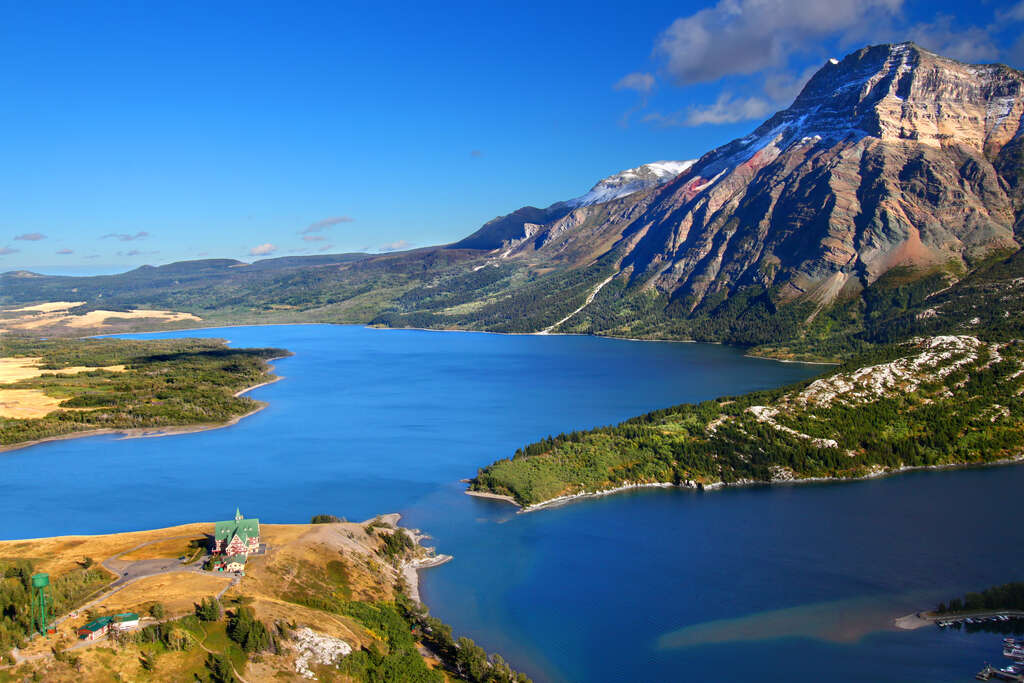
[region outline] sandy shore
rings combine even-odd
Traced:
[[[409,595],[415,602],[420,603],[422,602],[419,590],[419,578],[418,573],[420,570],[441,565],[453,559],[451,555],[440,554],[427,558],[416,560],[403,564],[401,571],[409,590]]]
[[[908,472],[926,470],[946,470],[1001,466],[1024,463],[1024,453],[1017,456],[987,463],[977,463],[919,466],[909,466],[872,473],[857,477],[812,477],[795,479],[770,481],[744,480],[728,483],[720,481],[701,485],[676,484],[669,482],[653,482],[629,484],[593,492],[584,492],[562,496],[538,503],[521,507],[512,497],[466,490],[467,495],[491,498],[508,502],[520,507],[519,514],[562,505],[583,499],[606,496],[634,489],[649,488],[673,488],[702,489],[703,491],[750,486],[777,486],[822,483],[837,483],[863,481],[893,476]]]
[[[466,494],[474,497],[505,501],[518,505],[514,498],[510,496],[486,492],[470,490],[465,490]]]
[[[915,630],[926,626],[930,626],[934,625],[934,620],[929,618],[924,617],[922,612],[912,614],[903,616],[895,619],[894,624],[898,629],[905,630]]]

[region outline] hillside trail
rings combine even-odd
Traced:
[[[550,334],[552,330],[557,328],[564,323],[572,318],[593,302],[599,292],[605,286],[615,277],[615,273],[598,284],[588,296],[582,305],[560,320],[552,325],[537,333],[537,334],[544,335]]]

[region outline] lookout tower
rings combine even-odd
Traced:
[[[40,634],[45,635],[49,632],[49,609],[52,603],[49,587],[50,583],[48,573],[38,573],[31,576],[32,596],[32,617],[35,625]]]

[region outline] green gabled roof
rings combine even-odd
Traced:
[[[229,542],[234,535],[238,534],[243,541],[247,541],[251,538],[258,538],[260,533],[259,528],[259,522],[258,518],[245,519],[241,515],[240,511],[236,509],[235,519],[219,522],[215,522],[215,540]]]
[[[107,616],[100,617],[89,622],[82,627],[83,629],[95,632],[108,625],[111,621],[113,617]]]
[[[128,621],[132,621],[139,620],[139,615],[135,613],[127,613],[123,613],[112,616],[113,621],[118,623]]]
[[[226,565],[233,562],[237,562],[245,565],[246,559],[246,555],[239,554],[226,557],[224,561]]]

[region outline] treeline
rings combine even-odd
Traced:
[[[468,638],[453,639],[451,627],[431,616],[425,608],[399,593],[394,604],[384,603],[373,604],[354,602],[345,607],[344,612],[383,639],[386,648],[371,647],[349,654],[339,665],[340,671],[360,681],[400,681],[412,683],[441,683],[447,679],[442,672],[428,668],[415,646],[417,637],[439,658],[452,678],[473,683],[527,683],[530,679],[522,673],[515,672],[498,654],[490,655]]]
[[[1024,610],[1024,582],[1012,582],[1002,585],[988,588],[978,592],[971,592],[966,594],[961,598],[955,598],[946,603],[939,603],[934,612],[940,614],[972,611],[993,610]]]
[[[9,384],[5,388],[39,390],[50,396],[66,398],[59,408],[44,417],[31,419],[0,418],[0,444],[9,445],[81,431],[221,423],[252,411],[258,405],[251,399],[234,395],[240,390],[266,380],[269,376],[267,359],[290,354],[282,349],[230,349],[220,340],[189,339],[167,340],[35,340],[11,339],[5,341],[5,352],[12,356],[42,357],[42,368],[53,373]],[[74,365],[93,367],[125,365],[124,372],[98,370],[74,374],[60,374],[60,368]]]
[[[33,622],[31,603],[32,599],[31,576],[38,571],[34,562],[26,559],[9,560],[0,558],[0,659],[4,659],[12,648],[21,647],[36,628]],[[82,603],[88,597],[114,580],[107,572],[83,561],[79,567],[60,575],[51,575],[49,591],[51,616],[66,613]]]

